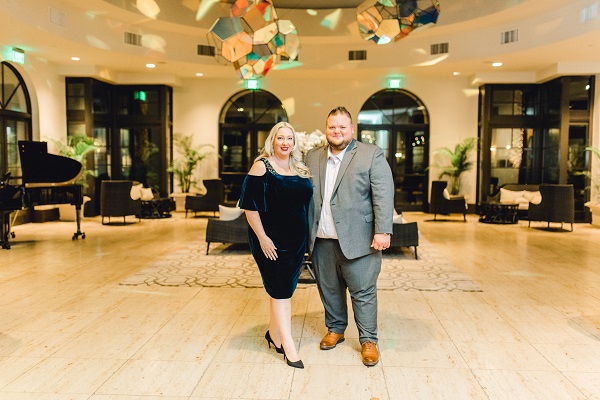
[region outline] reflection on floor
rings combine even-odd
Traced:
[[[428,399],[600,399],[600,229],[577,223],[573,232],[548,232],[522,221],[515,225],[492,225],[477,223],[477,216],[470,215],[467,222],[432,222],[432,215],[408,212],[408,220],[417,221],[424,236],[466,275],[481,287],[481,292],[380,291],[379,312],[381,363],[369,369],[361,364],[356,328],[352,323],[346,333],[348,339],[334,350],[320,351],[317,344],[325,331],[322,308],[315,286],[299,287],[293,299],[293,329],[306,369],[289,368],[264,340],[268,317],[267,297],[261,288],[151,287],[118,285],[155,260],[197,241],[203,241],[206,218],[186,218],[177,213],[170,219],[144,220],[123,226],[102,226],[97,218],[83,220],[86,240],[71,240],[74,224],[65,221],[16,226],[11,250],[0,251],[0,399],[26,399],[120,399]]]

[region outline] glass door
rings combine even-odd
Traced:
[[[145,186],[159,190],[159,173],[160,175],[158,151],[160,142],[160,127],[148,126],[141,127],[126,127],[119,129],[119,145],[117,149],[118,153],[116,159],[119,165],[114,165],[113,169],[120,171],[120,176],[116,178],[136,181],[141,183]]]
[[[395,194],[395,207],[397,211],[408,211],[423,210],[427,187],[427,177],[426,170],[428,165],[426,133],[422,130],[380,125],[371,126],[364,124],[360,124],[359,141],[381,147],[391,168],[394,180]]]

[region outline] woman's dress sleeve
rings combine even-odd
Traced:
[[[246,176],[242,185],[239,203],[239,207],[246,210],[265,212],[267,211],[266,196],[266,174],[261,176],[247,175]]]

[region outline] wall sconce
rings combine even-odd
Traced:
[[[13,62],[20,64],[24,64],[25,58],[25,51],[19,48],[13,47],[12,50],[12,58]]]

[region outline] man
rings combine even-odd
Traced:
[[[315,270],[319,292],[325,311],[325,321],[328,332],[319,345],[322,350],[332,349],[344,340],[344,333],[348,323],[348,314],[346,288],[350,293],[355,321],[359,331],[363,365],[374,366],[379,360],[377,329],[377,279],[381,269],[382,250],[389,248],[392,229],[394,184],[390,168],[381,149],[376,146],[362,143],[353,139],[354,130],[350,113],[343,107],[337,107],[330,112],[327,119],[326,134],[328,145],[313,149],[306,155],[306,162],[311,172],[313,183],[313,199],[309,213],[309,249]]]

